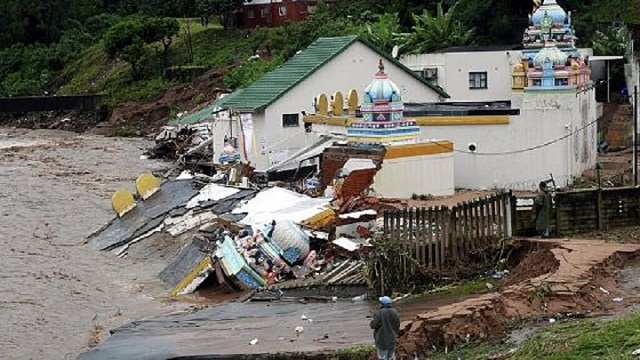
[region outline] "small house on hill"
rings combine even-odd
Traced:
[[[193,123],[213,120],[215,109],[227,109],[226,114],[214,121],[214,149],[219,155],[226,143],[235,144],[243,160],[247,161],[259,171],[264,170],[285,160],[304,147],[317,141],[318,137],[303,121],[303,115],[314,113],[319,101],[341,113],[347,106],[349,94],[355,94],[357,103],[357,92],[366,87],[382,58],[387,73],[397,81],[401,95],[406,102],[425,103],[435,103],[449,97],[443,89],[429,83],[390,56],[382,52],[356,36],[344,36],[318,39],[307,48],[301,51],[284,64],[261,78],[246,88],[237,91],[221,99],[203,110],[181,119],[180,123]]]

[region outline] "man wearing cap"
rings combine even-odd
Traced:
[[[378,359],[383,360],[395,360],[395,351],[396,339],[398,335],[400,326],[400,319],[397,311],[392,308],[392,300],[386,296],[378,298],[382,308],[376,312],[369,326],[374,330],[374,337],[377,350]]]

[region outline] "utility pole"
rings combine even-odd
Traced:
[[[638,147],[637,145],[638,139],[638,85],[634,86],[633,99],[633,147],[632,152],[633,160],[632,158],[633,174],[633,185],[638,187],[638,155],[637,157]]]

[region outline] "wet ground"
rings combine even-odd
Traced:
[[[135,178],[144,170],[161,170],[167,164],[140,160],[143,150],[148,144],[146,140],[94,137],[56,131],[0,130],[0,359],[54,359],[73,358],[103,337],[105,331],[133,320],[186,307],[163,299],[164,292],[155,276],[163,265],[151,259],[143,263],[99,253],[81,244],[87,235],[108,221],[113,215],[110,205],[110,195],[123,185],[132,190]]]

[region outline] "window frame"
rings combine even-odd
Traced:
[[[281,117],[282,127],[285,128],[291,128],[300,127],[300,114],[298,113],[289,113],[287,114],[282,114]],[[287,123],[287,118],[291,119],[291,118],[295,116],[295,125],[291,122]]]
[[[469,89],[472,90],[484,90],[488,89],[488,72],[486,71],[470,71],[469,74]],[[475,76],[479,76],[479,77],[477,81]],[[480,84],[477,87],[476,84]],[[483,85],[483,81],[484,80],[484,87]],[[484,75],[484,79],[483,79],[483,75]]]

